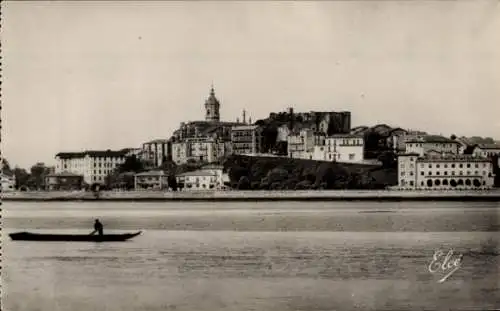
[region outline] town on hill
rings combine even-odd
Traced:
[[[18,167],[12,168],[7,160],[3,158],[2,191],[19,191],[42,190],[50,191],[71,190],[147,190],[176,191],[253,190],[356,189],[451,190],[482,190],[500,186],[500,143],[492,138],[444,136],[417,130],[382,124],[351,127],[351,113],[347,111],[323,111],[295,112],[293,107],[281,112],[271,112],[268,117],[253,121],[244,110],[241,119],[226,122],[220,119],[220,103],[212,87],[204,103],[205,120],[182,122],[174,132],[166,137],[145,142],[140,147],[108,150],[62,151],[55,155],[56,167],[48,167],[41,163],[33,165],[29,172]]]

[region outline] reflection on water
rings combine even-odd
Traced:
[[[500,262],[499,235],[491,230],[498,224],[499,209],[495,206],[475,206],[466,208],[442,205],[420,207],[399,204],[353,203],[330,206],[314,202],[306,207],[294,206],[287,212],[290,203],[269,203],[270,211],[266,211],[266,203],[238,204],[219,204],[208,208],[179,202],[170,206],[160,203],[131,206],[123,203],[98,205],[90,203],[38,205],[34,204],[8,204],[3,215],[7,233],[27,229],[42,232],[89,232],[94,217],[102,217],[107,229],[118,232],[139,228],[132,226],[135,220],[144,231],[142,235],[124,243],[60,243],[13,242],[3,238],[3,310],[291,310],[360,310],[482,309],[498,307],[500,301],[498,279]],[[464,255],[462,266],[445,283],[437,284],[438,277],[427,270],[435,249],[451,249]],[[174,230],[176,225],[184,230],[189,223],[196,231]],[[264,226],[258,221],[264,212]],[[372,213],[377,210],[389,211],[384,213]]]

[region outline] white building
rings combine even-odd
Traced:
[[[191,159],[192,160],[210,163],[215,162],[225,155],[230,154],[231,152],[231,142],[225,142],[215,138],[209,137],[201,137],[199,138],[188,138],[181,142],[176,142],[172,144],[172,160],[177,164],[182,164]]]
[[[468,155],[459,155],[455,154],[443,155],[430,155],[422,156],[418,153],[406,153],[398,155],[398,188],[410,190],[461,190],[486,189],[493,187],[494,181],[493,166],[489,159],[476,157]]]
[[[15,188],[16,180],[14,175],[10,176],[2,173],[1,176],[1,192],[10,192],[15,191]]]
[[[478,144],[473,150],[473,155],[481,157],[489,158],[496,155],[500,155],[500,145],[496,144]]]
[[[138,173],[134,175],[134,184],[136,190],[162,190],[168,188],[168,177],[163,170],[152,170],[149,171]]]
[[[104,151],[95,151],[73,152],[62,152],[55,155],[56,165],[55,173],[59,174],[64,172],[68,172],[79,175],[83,175],[84,179],[84,182],[90,185],[95,184],[104,184],[106,176],[113,172],[113,170],[123,163],[125,162],[127,151],[125,150],[114,151],[110,150]]]
[[[315,146],[321,146],[325,145],[326,136],[322,133],[315,132],[313,129],[302,129],[297,133],[289,136],[287,142],[287,150],[288,156],[292,158],[309,159],[315,159]]]
[[[178,185],[183,185],[183,191],[215,190],[220,190],[225,188],[224,183],[225,182],[229,181],[228,175],[223,173],[223,169],[220,167],[213,166],[209,166],[196,171],[187,172],[176,176]]]
[[[313,130],[307,129],[301,129],[299,133],[289,135],[287,141],[287,153],[289,157],[294,158],[302,158],[306,157],[306,153],[311,153],[314,149],[315,142]]]
[[[287,142],[289,136],[291,131],[290,130],[288,125],[287,124],[283,124],[277,128],[277,135],[276,142]]]
[[[231,132],[232,152],[235,154],[252,154],[261,153],[262,149],[262,128],[257,125],[242,125],[232,127]]]
[[[422,156],[426,155],[430,152],[434,152],[443,153],[441,152],[456,154],[461,154],[463,150],[462,144],[454,140],[445,137],[433,135],[427,135],[414,139],[410,139],[405,142],[405,153],[416,153]]]

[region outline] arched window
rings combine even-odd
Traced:
[[[456,187],[457,185],[457,183],[455,179],[451,179],[450,184],[452,187]]]
[[[441,185],[441,181],[438,179],[437,178],[434,182],[436,186],[440,186]]]
[[[472,184],[471,180],[470,179],[466,179],[465,182],[465,183],[467,186],[471,186]]]
[[[427,185],[428,187],[432,187],[433,184],[431,179],[428,179],[427,181]]]
[[[481,186],[481,182],[477,179],[474,179],[473,181],[473,185],[476,187],[480,187]]]
[[[448,184],[449,184],[447,179],[443,179],[442,184],[444,186],[448,186]]]
[[[464,183],[463,179],[459,179],[457,183],[458,186],[463,186],[464,184]]]

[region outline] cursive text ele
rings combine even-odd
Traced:
[[[432,274],[439,273],[444,273],[444,276],[438,280],[438,283],[441,283],[447,280],[454,272],[458,270],[461,266],[463,255],[459,254],[455,255],[453,250],[449,250],[446,254],[443,250],[437,250],[434,254],[431,262],[428,267],[429,272],[434,273]]]

